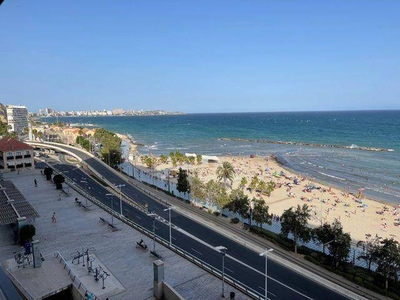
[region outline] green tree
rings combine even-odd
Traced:
[[[266,191],[268,196],[270,196],[273,191],[274,191],[275,187],[275,183],[273,181],[269,181],[267,184]]]
[[[25,242],[30,241],[31,241],[36,232],[36,229],[34,225],[29,224],[22,227],[19,232],[19,239],[20,245],[24,245]]]
[[[43,133],[44,132],[40,131],[37,133],[37,137],[41,140],[43,139]]]
[[[188,178],[187,171],[182,169],[183,168],[179,168],[179,171],[177,181],[177,190],[182,193],[185,193],[190,192],[190,184]]]
[[[203,160],[202,155],[198,154],[196,157],[197,164],[200,165],[202,162],[202,158]]]
[[[292,233],[294,238],[295,252],[297,254],[297,249],[298,239],[306,242],[310,240],[311,237],[309,228],[307,227],[310,216],[310,208],[305,204],[301,207],[299,204],[294,211],[292,207],[284,211],[282,215],[283,219],[281,223],[281,232],[286,238],[290,232]]]
[[[46,177],[46,180],[50,181],[51,179],[51,177],[53,173],[53,169],[49,167],[45,167],[47,168],[44,168],[43,173]]]
[[[32,134],[34,138],[34,140],[36,140],[38,133],[37,129],[33,129],[32,132]]]
[[[371,235],[368,235],[366,241],[360,241],[357,243],[357,247],[362,247],[364,250],[362,254],[357,257],[357,259],[362,260],[366,262],[368,266],[368,270],[371,270],[371,266],[373,262],[375,262],[377,258],[374,256],[376,249],[380,246],[380,242],[382,238],[376,235],[376,236],[371,238]]]
[[[259,182],[259,180],[257,176],[254,176],[251,180],[250,184],[250,188],[251,190],[255,190]]]
[[[240,182],[239,187],[243,190],[247,184],[248,182],[247,183],[247,179],[246,177],[242,177]]]
[[[343,228],[340,222],[337,220],[332,224],[326,223],[319,227],[313,230],[313,236],[321,242],[324,246],[326,246],[332,259],[332,264],[334,268],[337,268],[341,262],[346,261],[350,251],[351,247],[351,238],[349,234],[343,232]]]
[[[219,181],[223,180],[226,188],[226,183],[228,179],[231,183],[231,186],[234,178],[235,173],[236,173],[232,164],[228,162],[223,162],[217,169],[217,177]]]
[[[377,259],[376,260],[378,266],[376,271],[384,277],[385,281],[385,288],[388,289],[388,280],[391,279],[397,282],[399,274],[400,268],[400,247],[399,242],[393,239],[394,238],[388,239],[387,238],[382,241],[381,242],[380,246],[376,248],[373,254]]]
[[[161,164],[166,164],[168,161],[168,157],[164,155],[160,155],[159,160]]]
[[[191,157],[187,157],[187,160],[189,164],[194,165],[196,160],[197,159],[193,156],[189,156]]]
[[[191,196],[195,199],[204,199],[205,197],[205,186],[203,182],[201,180],[197,175],[193,176],[190,176],[189,178],[190,190]]]
[[[206,191],[206,197],[210,203],[214,204],[215,205],[219,208],[223,208],[225,204],[229,201],[229,198],[226,192],[226,189],[220,183],[213,181],[215,180],[211,180],[206,183],[205,189]]]
[[[245,195],[244,194],[242,190],[238,189],[232,191],[229,198],[229,202],[224,205],[225,206],[223,207],[228,209],[234,213],[239,215],[244,218],[248,218],[249,216],[248,214],[250,206],[250,202],[247,196]]]
[[[59,174],[58,174],[53,177],[53,181],[56,186],[57,191],[58,190],[62,189],[62,183],[66,182],[65,181],[65,179],[63,175]]]
[[[269,212],[269,208],[266,204],[264,200],[260,199],[253,199],[252,201],[254,205],[254,207],[252,210],[252,219],[260,226],[258,227],[262,227],[263,224],[267,224],[271,225],[272,223],[272,216]]]
[[[261,191],[262,194],[266,189],[267,185],[265,182],[266,181],[261,180],[258,182],[257,189]]]

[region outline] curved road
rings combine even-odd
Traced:
[[[213,248],[222,245],[228,249],[225,258],[225,276],[234,280],[256,292],[262,298],[264,294],[265,270],[265,258],[251,250],[191,219],[172,210],[171,215],[172,224],[176,226],[172,231],[172,241],[173,245],[189,253],[218,270],[222,270],[222,255]],[[343,299],[347,298],[271,260],[268,260],[268,298],[273,299]],[[148,209],[168,221],[168,211],[164,211],[167,207],[141,191],[121,178],[100,161],[77,149],[68,148],[68,151],[72,152],[83,159],[84,163],[88,165],[108,181],[116,185],[121,185],[121,190],[124,195],[143,206],[148,205]],[[113,196],[107,196],[110,191],[79,168],[65,164],[54,164],[55,168],[62,172],[78,186],[110,208],[119,213],[121,209],[119,195]],[[151,231],[153,227],[153,219],[127,202],[122,201],[122,208],[123,216]],[[156,221],[156,235],[161,237],[167,241],[169,240],[169,228],[168,223]],[[148,245],[151,251],[154,245]]]

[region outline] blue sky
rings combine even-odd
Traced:
[[[353,0],[293,1],[254,0],[250,1],[169,1],[165,0],[71,1],[42,0],[38,1],[5,0],[0,8],[0,103],[26,105],[29,111],[36,112],[41,108],[52,108],[59,111],[109,109],[118,108],[140,110],[160,109],[187,112],[252,112],[371,109],[400,109],[400,0],[357,1]]]

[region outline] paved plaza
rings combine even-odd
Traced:
[[[62,283],[67,272],[61,262],[54,255],[57,251],[66,261],[68,266],[87,290],[94,293],[99,299],[121,300],[144,299],[153,299],[153,261],[157,260],[149,252],[136,247],[136,242],[143,239],[148,246],[152,246],[153,240],[114,218],[114,223],[120,230],[114,231],[105,223],[100,221],[100,217],[111,221],[111,216],[95,205],[86,210],[75,203],[75,196],[84,201],[81,196],[71,189],[68,195],[63,194],[58,202],[59,191],[55,189],[54,184],[45,180],[40,170],[26,170],[19,173],[4,173],[4,180],[11,180],[41,216],[31,223],[36,227],[35,239],[39,240],[39,248],[45,259],[41,270],[30,267],[18,270],[14,277],[26,283],[31,290],[38,295],[45,292],[41,283],[50,285],[54,282]],[[218,279],[161,245],[156,244],[157,251],[163,258],[165,266],[165,281],[171,286],[185,299],[220,299],[222,282]],[[13,243],[13,232],[10,226],[1,226],[0,231],[1,242],[0,247],[0,259],[4,268],[11,267],[14,261],[13,252],[21,250],[20,246]],[[95,282],[93,274],[87,273],[87,268],[82,266],[82,260],[78,265],[76,258],[72,264],[73,257],[84,249],[91,249],[93,267],[100,266],[110,275],[104,281],[104,290],[102,280]],[[236,295],[235,299],[247,299],[249,298],[228,285],[225,285],[225,295],[229,300],[229,293],[233,291]],[[54,212],[56,217],[56,222],[51,221]],[[37,179],[38,187],[34,186],[34,179]],[[34,272],[41,272],[46,274],[39,274]]]

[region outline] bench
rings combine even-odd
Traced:
[[[113,231],[119,230],[118,229],[116,226],[109,222],[105,219],[103,217],[99,217],[99,219],[103,222],[109,224],[107,225],[113,229]]]
[[[156,252],[154,251],[150,251],[150,255],[151,254],[159,259],[162,259],[162,256]]]
[[[144,243],[136,242],[137,246],[135,247],[139,247],[138,246],[145,250],[147,250],[147,245],[143,242]]]

